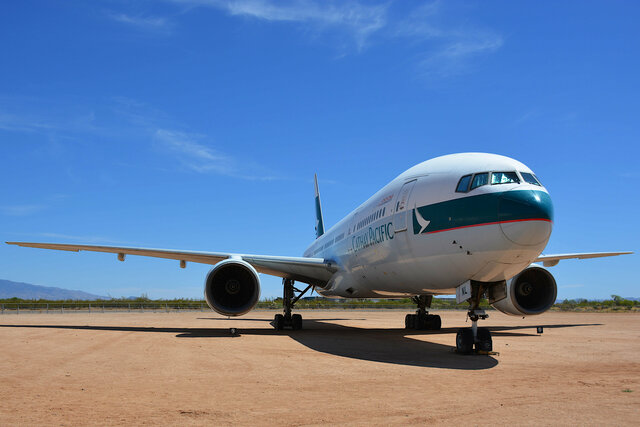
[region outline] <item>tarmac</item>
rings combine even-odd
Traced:
[[[254,311],[243,317],[228,319],[211,312],[147,313],[0,314],[0,425],[371,425],[413,425],[417,424],[478,425],[495,424],[638,425],[640,412],[640,313],[549,313],[524,319],[491,312],[489,319],[480,323],[492,331],[495,355],[459,355],[454,352],[456,328],[470,326],[463,311],[432,312],[442,316],[443,329],[437,332],[404,330],[404,311],[392,310],[362,311],[302,311],[304,331],[276,331],[270,326],[274,311]],[[538,326],[544,327],[542,335],[535,332]],[[239,329],[237,336],[230,333],[232,327]]]

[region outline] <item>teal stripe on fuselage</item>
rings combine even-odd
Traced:
[[[537,190],[513,190],[465,197],[416,208],[425,221],[430,221],[423,231],[419,223],[414,208],[412,217],[414,234],[438,232],[449,229],[473,226],[491,223],[537,219],[553,221],[553,208],[550,196],[546,192]]]

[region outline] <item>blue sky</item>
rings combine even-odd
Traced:
[[[532,168],[552,193],[556,222],[546,253],[621,250],[638,250],[640,235],[636,217],[640,209],[638,182],[640,88],[640,4],[631,1],[489,2],[196,0],[75,2],[26,0],[0,3],[0,179],[0,240],[76,242],[299,256],[314,237],[313,173],[318,172],[326,226],[332,225],[402,171],[423,160],[452,152],[485,151],[514,157]],[[0,245],[0,278],[75,289],[117,297],[146,293],[152,297],[201,297],[207,266],[191,264],[184,271],[173,261],[130,257],[120,264],[114,255],[47,251]],[[559,283],[559,297],[605,298],[612,294],[639,296],[636,255],[599,260],[565,261],[552,269]],[[281,295],[280,279],[263,276],[263,297]]]

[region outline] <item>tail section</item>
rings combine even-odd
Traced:
[[[316,220],[316,237],[318,238],[324,234],[324,225],[322,212],[318,184],[317,175],[314,175],[315,183],[315,198]]]

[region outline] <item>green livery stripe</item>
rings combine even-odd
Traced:
[[[413,234],[438,232],[452,229],[498,223],[534,220],[553,221],[553,208],[550,197],[546,192],[535,190],[514,190],[503,192],[485,194],[461,198],[419,207],[413,210]],[[423,218],[422,224],[429,220],[428,225],[423,229],[418,220],[417,213]]]

